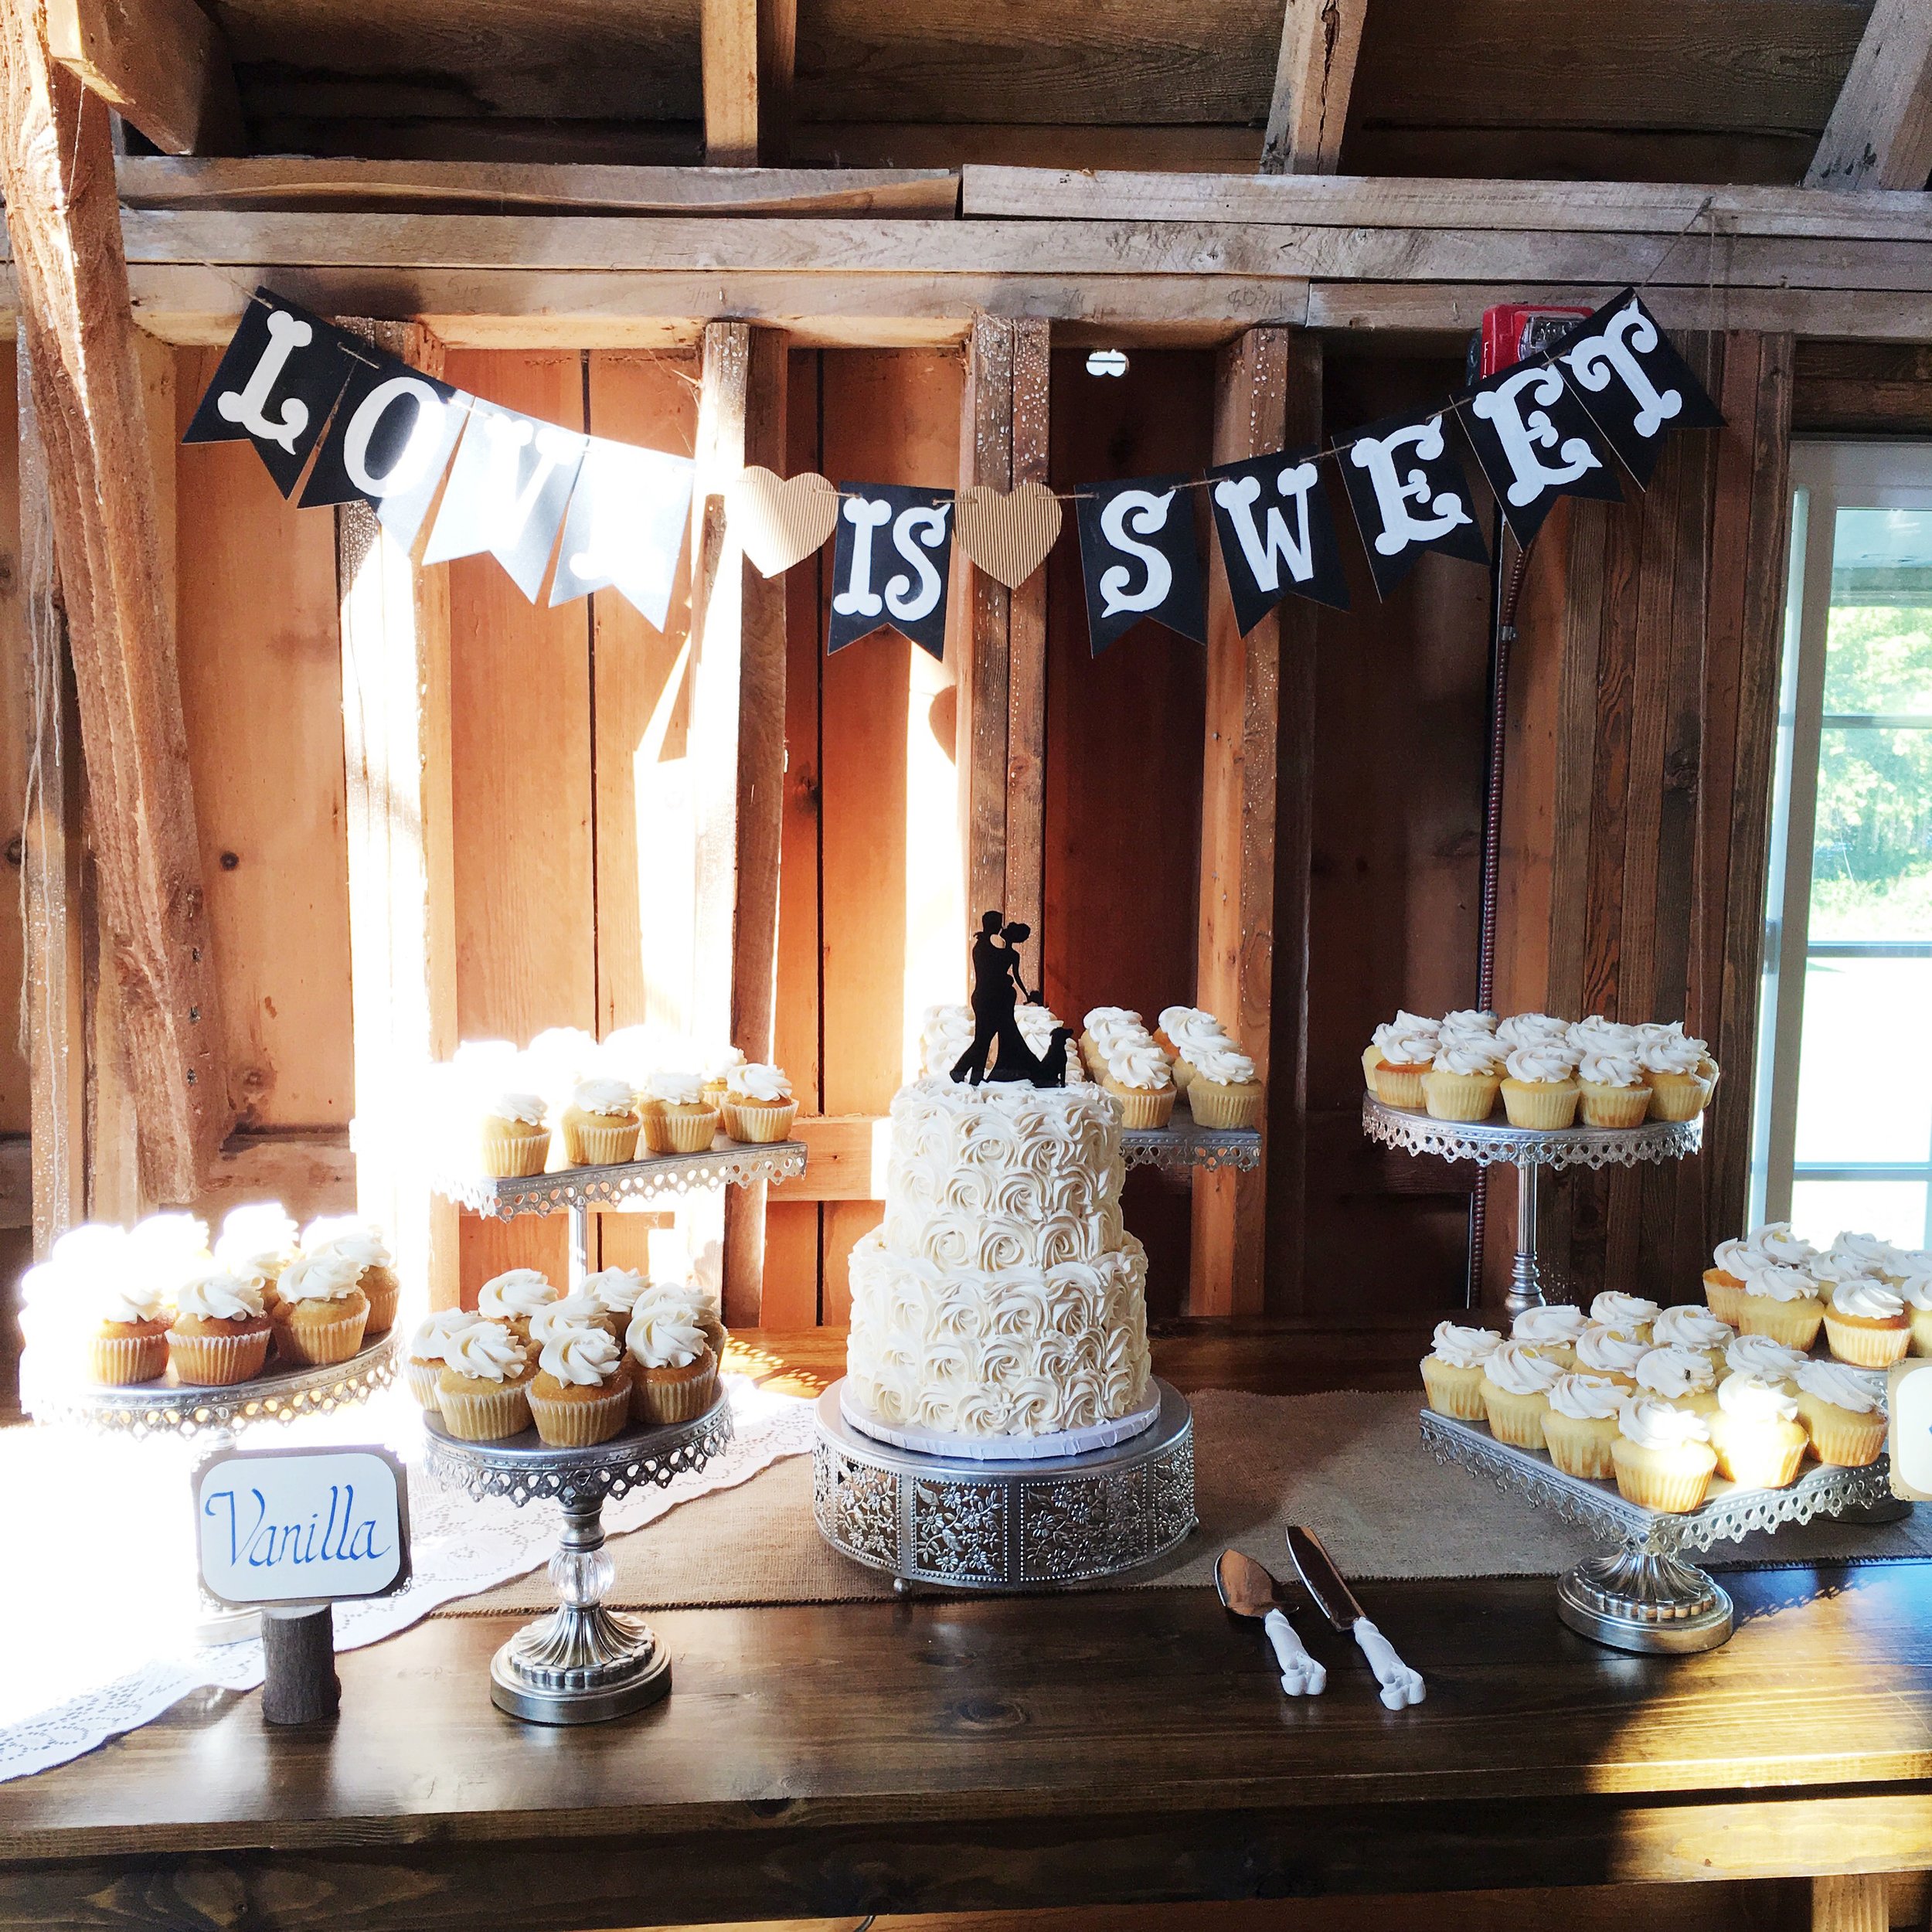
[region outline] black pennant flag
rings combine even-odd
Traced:
[[[936,658],[944,658],[954,498],[950,492],[880,484],[841,482],[827,655],[884,628],[893,628]]]
[[[1379,596],[1386,597],[1403,581],[1423,550],[1432,549],[1477,563],[1487,563],[1488,554],[1461,463],[1447,449],[1444,413],[1420,420],[1391,417],[1358,432],[1339,456],[1344,478]]]
[[[1333,521],[1313,450],[1281,452],[1209,469],[1210,502],[1237,624],[1244,636],[1286,595],[1292,593],[1338,609],[1347,610],[1349,602]]]
[[[412,545],[463,426],[467,410],[455,389],[382,352],[365,348],[342,396],[300,500],[302,508],[361,501],[369,502],[385,527],[406,548]]]
[[[1078,498],[1077,509],[1092,655],[1096,656],[1141,619],[1152,618],[1195,642],[1206,643],[1206,616],[1192,509],[1183,477],[1165,477],[1090,485]]]
[[[1522,546],[1532,541],[1558,497],[1568,495],[1614,502],[1622,500],[1616,473],[1596,446],[1590,420],[1568,386],[1560,366],[1539,360],[1519,364],[1485,380],[1469,393],[1463,410],[1463,427],[1510,528]]]
[[[1639,486],[1648,485],[1665,434],[1673,429],[1723,427],[1723,415],[1634,290],[1626,289],[1564,338],[1555,351],[1583,408]]]
[[[346,339],[328,322],[264,289],[257,290],[182,440],[184,444],[250,440],[284,498],[291,492],[354,367]]]

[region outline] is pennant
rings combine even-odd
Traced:
[[[1517,365],[1485,380],[1471,392],[1462,413],[1464,428],[1482,470],[1498,498],[1504,517],[1521,545],[1530,543],[1560,496],[1573,495],[1613,502],[1622,500],[1616,472],[1597,447],[1590,418],[1566,382],[1560,366],[1540,361]]]
[[[487,551],[500,562],[528,599],[534,602],[553,549],[588,438],[579,434],[476,400],[472,404],[423,560],[426,565]]]
[[[257,289],[182,439],[184,444],[250,440],[285,498],[293,489],[354,369],[346,338],[330,323],[264,289]]]
[[[1077,519],[1092,655],[1097,656],[1143,618],[1151,618],[1196,642],[1206,643],[1206,614],[1192,507],[1184,476],[1134,479],[1090,485],[1077,501]]]
[[[606,587],[615,587],[661,634],[665,629],[692,495],[696,464],[689,458],[593,437],[589,441],[569,501],[549,601],[553,607]]]
[[[842,483],[839,487],[834,580],[827,645],[828,655],[883,628],[893,628],[936,658],[943,658],[954,503],[952,492],[877,484]]]
[[[1063,512],[1058,498],[1043,483],[1027,479],[1007,493],[985,485],[971,486],[960,493],[957,508],[958,543],[975,565],[1008,588],[1016,590],[1043,563],[1062,529]]]
[[[366,360],[352,362],[351,377],[335,411],[300,498],[301,508],[360,501],[370,504],[384,526],[405,549],[412,546],[464,426],[468,409],[460,392],[387,355],[367,349]]]
[[[1648,485],[1665,436],[1675,429],[1722,427],[1723,414],[1633,289],[1626,289],[1566,337],[1556,352],[1583,408],[1640,488]]]
[[[1313,449],[1276,453],[1210,469],[1209,495],[1231,598],[1240,630],[1243,635],[1291,593],[1340,610],[1349,608],[1349,597],[1335,529]]]
[[[1386,598],[1404,580],[1423,552],[1432,549],[1480,563],[1488,556],[1461,462],[1447,446],[1443,412],[1418,420],[1395,416],[1359,430],[1340,454],[1341,468],[1379,594]]]
[[[816,550],[832,535],[839,508],[838,492],[827,478],[809,471],[784,480],[763,466],[750,466],[732,479],[726,492],[727,519],[745,555],[766,578],[778,576]]]

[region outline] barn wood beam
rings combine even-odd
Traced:
[[[45,465],[48,512],[69,628],[100,891],[139,1111],[141,1161],[147,1191],[158,1201],[185,1202],[232,1123],[209,917],[203,889],[175,651],[174,614],[158,536],[160,509],[121,242],[107,107],[49,55],[36,15],[19,6],[0,11],[0,172]]]
[[[1925,0],[1876,0],[1806,177],[1807,188],[1922,190],[1932,172],[1932,6]]]
[[[755,166],[759,158],[760,76],[760,0],[702,0],[701,24],[702,87],[706,161],[711,165]]]
[[[788,158],[791,146],[793,89],[796,68],[798,0],[759,0],[760,90],[758,119],[760,159],[768,165],[782,164]]]
[[[1333,174],[1337,171],[1362,29],[1367,0],[1285,0],[1278,60],[1259,170],[1263,175]]]
[[[52,57],[168,155],[232,154],[244,144],[240,101],[225,36],[195,0],[46,0],[46,39]]]

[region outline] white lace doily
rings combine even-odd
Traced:
[[[197,1643],[189,1473],[203,1444],[94,1435],[72,1428],[22,1427],[0,1432],[0,1481],[14,1549],[35,1553],[0,1582],[0,1646],[14,1666],[0,1677],[0,1782],[60,1764],[153,1719],[183,1697],[205,1687],[246,1691],[264,1680],[260,1640],[214,1648]],[[420,1411],[400,1386],[358,1410],[243,1432],[241,1447],[383,1441],[409,1464],[413,1575],[396,1597],[335,1606],[336,1649],[356,1648],[396,1634],[451,1600],[484,1590],[545,1564],[556,1543],[558,1513],[547,1503],[519,1509],[505,1500],[476,1501],[441,1490],[423,1471]],[[603,1522],[611,1535],[638,1529],[692,1497],[738,1485],[777,1461],[811,1449],[812,1404],[726,1376],[733,1408],[734,1440],[708,1468],[607,1505]]]

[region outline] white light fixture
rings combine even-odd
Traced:
[[[1086,362],[1087,372],[1092,376],[1121,376],[1126,373],[1128,367],[1128,359],[1125,352],[1117,349],[1097,349],[1090,352]]]

